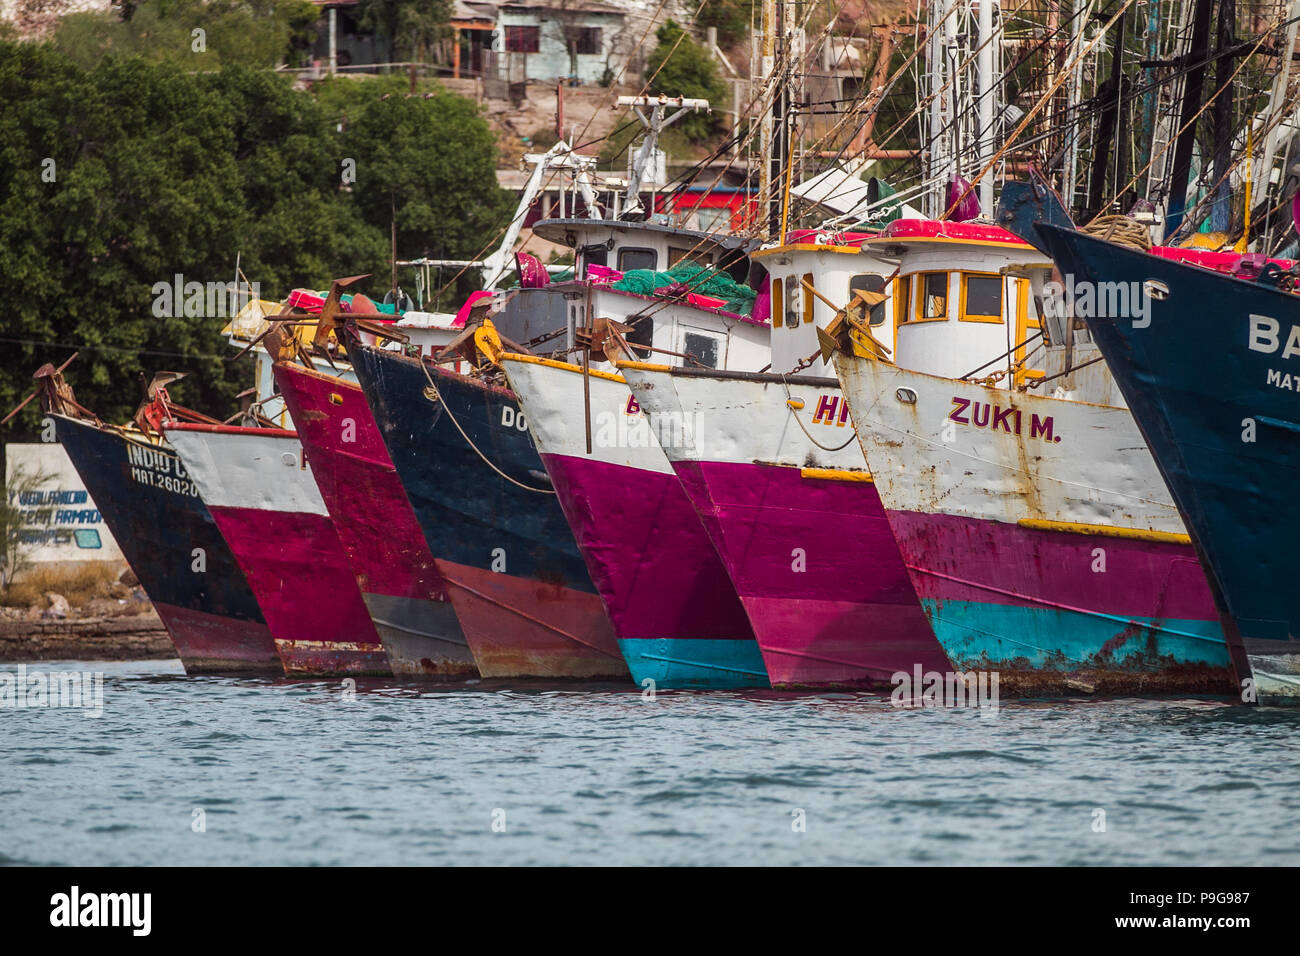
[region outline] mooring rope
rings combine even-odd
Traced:
[[[424,362],[421,357],[419,364],[433,392],[433,396],[443,408],[459,433],[469,446],[480,458],[486,464],[501,477],[522,489],[538,493],[556,494],[555,489],[543,489],[527,485],[515,479],[503,471],[490,460],[484,454],[472,440],[461,426],[448,405],[443,399]]]
[[[806,428],[799,417],[798,410],[789,404],[791,396],[784,372],[780,374],[787,399],[787,404],[794,419],[809,440],[818,447],[829,452],[836,452],[845,448],[857,439],[856,429],[851,430],[849,438],[840,446],[834,448],[821,444]],[[842,394],[841,400],[848,401]]]

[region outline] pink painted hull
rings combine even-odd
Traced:
[[[328,516],[211,505],[210,511],[246,576],[276,642],[286,675],[374,674],[388,676],[393,672],[357,586],[353,572]]]
[[[546,467],[620,640],[753,640],[750,624],[708,536],[675,475],[563,455],[542,455]]]
[[[459,677],[478,675],[477,667],[447,596],[445,586],[361,389],[357,385],[295,366],[277,365],[274,372],[312,466],[313,475],[376,628],[388,652],[393,671],[406,676]]]
[[[750,619],[773,687],[889,686],[892,673],[922,669],[947,671],[949,662],[933,633],[912,586],[874,485],[864,482],[803,477],[799,468],[725,462],[677,461],[673,467],[710,533]]]
[[[438,569],[448,584],[450,597],[482,677],[602,678],[627,679],[628,671],[600,598],[595,594],[437,559]]]

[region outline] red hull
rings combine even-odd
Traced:
[[[438,559],[437,566],[447,584],[451,599],[482,677],[600,678],[627,679],[629,673],[599,595],[458,564]]]
[[[388,676],[393,672],[359,591],[353,572],[328,516],[219,506],[209,509],[246,576],[274,638],[287,675],[369,674]]]
[[[153,606],[172,638],[187,674],[244,672],[280,675],[284,671],[268,626],[262,622],[245,620],[162,603],[155,602]]]
[[[448,598],[443,582],[364,396],[356,384],[296,366],[280,364],[274,374],[298,429],[298,436],[312,465],[312,474],[386,650],[394,673],[409,677],[448,678],[479,675]]]

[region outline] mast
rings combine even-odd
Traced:
[[[983,170],[993,158],[995,150],[994,133],[995,111],[994,85],[996,81],[994,70],[994,59],[995,45],[990,39],[993,32],[993,22],[992,11],[995,0],[978,0],[978,37],[979,51],[977,57],[978,81],[978,125],[979,129],[978,160],[978,169]],[[989,215],[993,209],[993,171],[989,170],[978,183],[978,196],[982,212]]]
[[[774,154],[773,134],[774,130],[773,115],[776,109],[776,94],[773,90],[771,108],[763,110],[759,120],[759,175],[758,194],[767,205],[766,214],[764,218],[765,232],[769,238],[772,220],[772,205],[774,194],[771,158]],[[760,60],[763,82],[771,84],[775,66],[776,0],[763,0],[761,14],[761,51]]]
[[[1165,237],[1171,236],[1181,224],[1186,211],[1186,197],[1197,124],[1194,120],[1200,108],[1209,49],[1210,20],[1214,0],[1196,0],[1193,18],[1193,29],[1186,60],[1190,65],[1184,85],[1179,124],[1180,131],[1176,142],[1170,180]]]
[[[1218,183],[1211,204],[1211,230],[1227,231],[1231,225],[1232,196],[1227,174],[1232,161],[1233,131],[1232,127],[1233,97],[1227,89],[1233,74],[1233,55],[1229,52],[1235,44],[1236,21],[1234,0],[1219,0],[1216,46],[1215,79],[1216,90],[1212,118],[1212,141],[1214,145],[1211,185]]]

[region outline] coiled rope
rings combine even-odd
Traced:
[[[1091,222],[1078,230],[1084,234],[1113,242],[1146,252],[1150,250],[1152,244],[1148,227],[1124,215],[1113,214],[1095,217]]]

